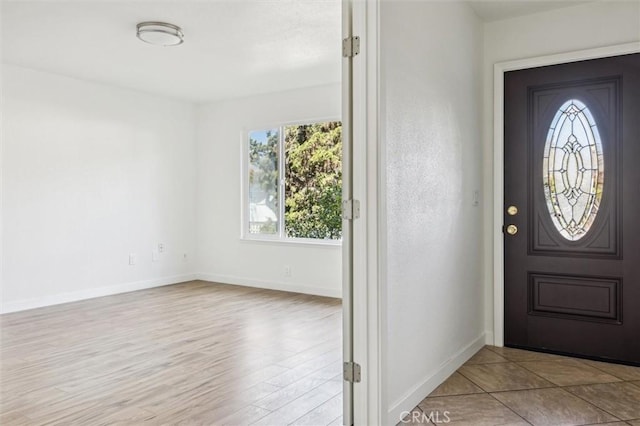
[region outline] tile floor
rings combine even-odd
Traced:
[[[627,425],[640,426],[640,368],[578,359],[507,348],[486,346],[419,404],[400,424],[438,424],[483,426],[504,425],[566,426],[591,425]]]

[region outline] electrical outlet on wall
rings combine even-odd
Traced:
[[[163,243],[159,243],[158,246],[158,253],[163,253],[165,250],[165,244]]]
[[[285,265],[284,268],[284,276],[287,277],[291,277],[292,275],[292,269],[290,265]]]
[[[129,255],[129,265],[134,266],[132,265],[136,265],[137,261],[137,254],[133,253],[132,253],[130,254]]]

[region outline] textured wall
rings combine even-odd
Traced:
[[[428,393],[427,382],[446,362],[482,337],[483,294],[481,262],[482,230],[482,209],[474,204],[474,192],[481,190],[481,142],[480,113],[481,25],[473,11],[464,3],[395,1],[381,3],[381,73],[382,135],[386,149],[387,201],[388,332],[387,387],[390,412],[395,413],[402,407],[408,409]]]
[[[130,91],[12,66],[3,66],[2,130],[3,144],[2,196],[3,200],[3,232],[2,303],[17,308],[31,307],[106,294],[181,278],[194,268],[189,258],[195,254],[195,109],[193,105]],[[166,250],[153,261],[152,254],[160,242]],[[129,256],[136,253],[136,265],[129,265]]]

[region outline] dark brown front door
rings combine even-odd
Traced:
[[[505,342],[507,346],[535,349],[622,362],[640,364],[640,53],[509,72],[505,73],[505,197],[504,201],[505,287]]]

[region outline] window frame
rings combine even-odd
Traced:
[[[340,247],[342,243],[342,238],[334,240],[326,239],[286,237],[285,208],[285,169],[284,165],[286,160],[284,146],[284,127],[334,121],[342,122],[340,116],[327,117],[283,122],[277,124],[246,127],[242,128],[241,145],[241,174],[241,226],[240,239],[244,241],[265,243],[311,245]],[[249,205],[249,143],[250,133],[256,131],[269,130],[278,128],[278,153],[277,157],[278,165],[278,232],[274,235],[249,233],[250,210]]]

